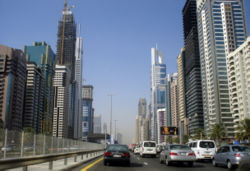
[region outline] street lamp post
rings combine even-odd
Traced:
[[[117,142],[117,135],[116,124],[117,120],[113,120],[115,121],[115,139]]]
[[[110,137],[112,137],[112,98],[113,94],[109,94],[108,97],[109,95],[111,99],[111,103],[110,116]],[[111,140],[111,139],[110,138],[110,140]],[[111,143],[111,142],[110,141],[110,143]]]

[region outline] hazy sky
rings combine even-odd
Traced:
[[[145,97],[149,104],[150,90],[150,76],[151,48],[158,44],[158,48],[163,52],[164,61],[167,65],[167,73],[172,73],[177,71],[176,58],[183,44],[182,9],[186,0],[68,0],[69,5],[74,5],[73,13],[77,24],[81,24],[81,35],[83,38],[83,46],[84,50],[83,61],[83,76],[85,80],[85,84],[90,84],[94,86],[94,101],[93,106],[97,115],[102,115],[103,122],[107,122],[109,131],[110,111],[110,98],[108,94],[114,94],[113,99],[113,120],[117,120],[117,131],[123,134],[124,143],[128,143],[134,141],[135,131],[135,120],[138,110],[138,102],[140,97]],[[24,45],[31,45],[35,41],[46,41],[56,53],[57,29],[58,21],[62,16],[63,4],[64,0],[0,0],[0,44],[16,48],[22,49]],[[248,26],[250,22],[250,0],[245,0],[246,13]],[[248,33],[250,33],[249,26]]]

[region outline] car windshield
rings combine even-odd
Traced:
[[[233,146],[232,149],[234,152],[249,152],[250,150],[250,148],[245,146]]]
[[[170,149],[173,150],[190,150],[192,149],[188,146],[184,145],[174,145],[170,146]]]
[[[201,141],[200,143],[200,147],[203,148],[215,148],[215,146],[214,142],[208,141]]]
[[[153,142],[145,142],[144,145],[144,147],[156,147],[156,144]]]
[[[128,147],[124,145],[111,145],[107,147],[107,151],[128,151]]]

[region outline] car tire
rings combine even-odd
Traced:
[[[188,162],[188,166],[191,167],[193,167],[194,163],[195,162]]]
[[[167,166],[170,166],[171,164],[171,162],[167,160],[169,159],[166,158],[165,162]]]
[[[161,157],[159,157],[160,163],[161,164],[163,164],[163,160],[162,162]]]
[[[227,163],[227,168],[231,170],[232,168],[233,170],[233,166],[230,160],[228,160]]]
[[[214,158],[212,161],[213,166],[216,167],[218,166]]]
[[[104,160],[104,166],[108,165],[107,164],[106,160],[105,162]]]
[[[141,158],[144,158],[144,155],[142,153]]]

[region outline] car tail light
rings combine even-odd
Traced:
[[[126,157],[130,157],[130,153],[123,153],[123,156]]]
[[[113,154],[109,152],[105,152],[104,155],[105,156],[111,156]]]
[[[189,153],[188,156],[195,156],[195,153]]]
[[[234,154],[235,157],[241,157],[241,154],[239,153]]]
[[[178,156],[178,154],[176,153],[170,153],[170,155],[174,156]]]

